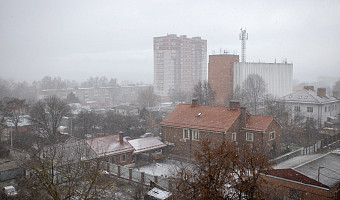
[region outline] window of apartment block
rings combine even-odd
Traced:
[[[271,140],[275,139],[275,131],[271,132],[269,134],[269,139]]]
[[[236,141],[236,133],[232,133],[232,141]]]
[[[110,159],[111,164],[112,163],[115,163],[115,157],[113,155]]]
[[[195,140],[199,140],[199,131],[198,130],[194,130],[192,131],[193,135],[193,139]]]
[[[294,106],[294,111],[299,112],[300,112],[300,106]]]
[[[253,133],[248,133],[247,131],[246,136],[246,140],[249,141],[253,141]]]
[[[125,162],[126,160],[126,155],[124,153],[122,156],[121,154],[120,160],[121,162]]]
[[[189,129],[183,129],[183,138],[185,139],[189,139]]]
[[[325,106],[325,112],[327,112],[327,106]]]
[[[313,107],[307,107],[307,112],[313,112]]]

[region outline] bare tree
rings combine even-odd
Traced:
[[[266,84],[263,79],[259,75],[255,74],[250,74],[244,82],[242,92],[245,99],[245,104],[249,106],[246,107],[253,108],[255,115],[257,112],[257,110],[260,103],[264,101],[264,99],[266,92]]]
[[[70,114],[70,107],[66,103],[56,96],[51,96],[39,101],[31,107],[30,114],[31,120],[37,131],[40,135],[50,140],[50,142],[55,142],[58,138],[58,128],[62,119],[62,118]]]
[[[170,89],[169,92],[169,96],[171,101],[174,102],[189,102],[190,100],[190,95],[192,94],[189,94],[183,91],[176,89],[178,90],[174,89]]]
[[[149,86],[149,87],[143,89],[139,91],[138,96],[138,101],[140,105],[140,106],[145,107],[149,107],[156,106],[160,99],[159,96],[154,93],[154,91],[153,87]]]
[[[222,141],[219,145],[214,145],[208,140],[201,141],[201,150],[195,153],[195,161],[193,166],[189,167],[181,168],[175,179],[178,199],[262,199],[265,195],[262,191],[261,184],[263,180],[260,177],[260,172],[264,172],[268,169],[270,169],[270,164],[268,158],[261,149],[249,145],[239,146],[239,147],[225,141]]]
[[[337,80],[333,86],[333,92],[337,93],[339,98],[340,93],[340,78],[338,81]]]
[[[205,105],[213,105],[215,102],[215,93],[210,86],[210,84],[206,81],[199,81],[194,87],[193,98],[194,98],[198,99],[199,103]]]
[[[106,178],[106,173],[102,173],[106,162],[99,159],[95,159],[94,154],[83,140],[73,138],[66,142],[48,146],[38,142],[36,148],[31,150],[32,154],[30,157],[20,157],[18,154],[18,159],[21,163],[29,172],[29,178],[27,181],[26,189],[30,195],[40,195],[35,198],[42,199],[52,199],[56,200],[69,199],[92,199],[105,192],[104,190],[111,181],[104,181]]]

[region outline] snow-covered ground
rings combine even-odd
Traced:
[[[142,167],[137,168],[133,169],[140,172],[144,172],[147,174],[158,176],[169,177],[174,176],[181,167],[185,167],[190,166],[190,164],[183,162],[171,160],[163,160],[165,161],[153,163]]]

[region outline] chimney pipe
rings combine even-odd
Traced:
[[[119,133],[119,143],[122,144],[123,144],[123,132],[121,130]]]
[[[326,95],[326,88],[318,88],[317,91],[317,95],[322,98],[323,97],[327,96]]]
[[[309,90],[315,91],[314,90],[314,86],[304,86],[304,89]]]
[[[198,106],[198,99],[197,98],[193,98],[192,101],[191,107],[195,107]]]
[[[333,97],[337,99],[339,98],[338,94],[339,93],[334,91],[333,93]]]
[[[234,108],[240,108],[240,101],[234,100],[230,100],[229,103],[229,107]]]

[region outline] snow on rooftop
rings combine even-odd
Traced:
[[[141,138],[127,141],[134,147],[135,150],[134,153],[139,153],[143,152],[157,149],[162,148],[167,146],[162,142],[156,138],[154,137],[144,137],[146,138]]]
[[[172,194],[171,192],[165,191],[155,187],[156,188],[154,188],[151,190],[147,192],[147,196],[148,195],[152,197],[156,197],[155,198],[164,200],[170,197]]]

